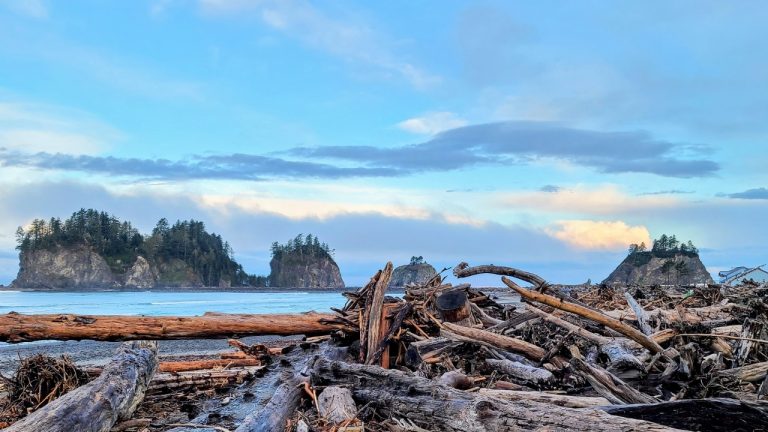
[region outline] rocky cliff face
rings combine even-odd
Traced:
[[[270,263],[271,272],[269,278],[269,286],[274,287],[307,288],[345,288],[338,266],[330,256],[303,256],[293,253],[283,253],[278,257],[274,257]]]
[[[622,262],[607,278],[603,283],[610,284],[624,284],[655,285],[674,284],[683,285],[709,283],[714,283],[713,279],[697,255],[680,253],[668,255],[657,256],[650,252],[637,252],[626,257]]]
[[[394,288],[401,288],[412,283],[421,284],[426,282],[436,275],[436,271],[432,265],[424,263],[426,264],[411,264],[399,266],[395,269],[388,287],[391,289]]]
[[[54,289],[101,288],[113,288],[120,285],[105,260],[98,254],[85,247],[74,247],[65,249],[61,248],[54,251],[40,250],[22,253],[20,257],[20,268],[17,278],[13,283],[14,287]]]
[[[85,246],[77,246],[69,248],[59,248],[52,251],[46,250],[37,250],[20,254],[20,268],[16,279],[12,285],[19,288],[52,289],[93,289],[120,288],[147,289],[157,287],[199,287],[203,285],[200,277],[185,262],[175,259],[157,264],[151,263],[140,255],[124,274],[115,274],[102,256]]]
[[[130,288],[141,288],[143,289],[155,287],[158,278],[155,270],[145,258],[139,255],[131,268],[126,273],[124,279],[124,286]]]

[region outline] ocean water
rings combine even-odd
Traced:
[[[40,292],[0,291],[0,315],[13,311],[24,314],[45,314],[68,313],[78,314],[166,316],[170,315],[191,316],[201,315],[207,312],[234,313],[297,313],[313,310],[319,312],[329,312],[331,307],[343,307],[345,299],[340,292],[308,292],[304,291],[286,292],[161,292],[146,291],[142,292]]]

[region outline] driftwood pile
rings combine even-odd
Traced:
[[[631,430],[665,431],[674,430],[735,431],[768,430],[768,325],[768,286],[748,285],[737,287],[590,287],[574,291],[551,285],[537,275],[507,267],[457,265],[453,273],[459,279],[483,273],[498,274],[505,285],[520,296],[522,305],[497,303],[494,292],[473,289],[469,284],[451,285],[438,276],[421,286],[408,286],[401,298],[385,294],[393,270],[390,262],[359,291],[344,293],[348,302],[333,314],[297,315],[291,324],[262,317],[209,315],[252,335],[259,333],[241,323],[254,322],[262,333],[268,326],[313,334],[296,345],[283,346],[248,345],[233,339],[229,343],[238,350],[214,359],[165,362],[135,360],[152,357],[152,346],[128,347],[91,383],[73,391],[18,422],[8,431],[44,430],[128,430],[311,431],[462,431],[567,430],[600,431]],[[106,391],[122,398],[100,428],[73,427],[72,420],[58,418],[53,414],[85,404],[84,395],[102,395]],[[244,419],[224,418],[225,405],[255,397],[254,383],[269,383],[262,404]],[[47,316],[35,331],[60,336],[73,331]],[[87,335],[101,317],[67,317],[70,328],[74,319],[94,321],[77,324],[77,335]],[[150,329],[109,330],[111,340],[134,339]],[[29,338],[32,331],[0,332],[0,339]],[[171,326],[171,337],[196,337],[195,333]],[[67,428],[54,428],[40,419],[69,423]],[[183,418],[184,404],[195,407],[196,414]],[[206,328],[206,334],[231,335],[227,330]],[[207,411],[199,407],[216,399],[216,407]],[[26,323],[31,317],[9,317]],[[523,288],[511,278],[528,283]],[[105,407],[90,407],[93,414]]]

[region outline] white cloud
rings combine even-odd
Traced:
[[[549,191],[533,191],[504,193],[499,200],[505,207],[524,208],[546,212],[574,214],[599,214],[603,215],[626,214],[636,211],[654,209],[681,207],[686,203],[678,197],[669,195],[651,195],[637,196],[626,194],[618,187],[614,185],[604,185],[593,188],[578,186],[570,188],[563,188],[553,192]]]
[[[6,0],[4,1],[0,1],[0,5],[4,5],[17,13],[31,18],[40,19],[46,19],[49,15],[48,6],[41,0]]]
[[[38,152],[82,154],[98,154],[108,149],[111,142],[120,139],[121,134],[112,128],[80,112],[62,109],[54,106],[16,102],[12,102],[0,100],[0,148],[28,152]]]
[[[446,130],[455,128],[465,126],[468,122],[453,112],[430,112],[418,117],[411,118],[403,121],[397,124],[399,128],[412,133],[433,135]]]
[[[631,226],[622,221],[567,220],[557,222],[555,226],[545,230],[549,235],[579,249],[596,250],[613,250],[628,246],[630,244],[643,242],[647,245],[651,244],[649,230],[644,226]]]
[[[394,54],[390,47],[395,44],[372,29],[370,25],[346,15],[341,19],[338,13],[333,15],[324,13],[308,2],[301,0],[199,0],[200,10],[209,15],[230,15],[241,16],[245,13],[255,13],[268,26],[300,41],[305,44],[349,62],[377,69],[388,75],[397,76],[419,89],[428,88],[440,82],[441,78],[426,71]]]

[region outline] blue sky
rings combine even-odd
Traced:
[[[363,282],[388,259],[401,263],[418,254],[442,268],[464,261],[513,265],[538,272],[551,281],[568,282],[603,279],[623,256],[627,245],[671,232],[696,243],[709,270],[768,263],[767,232],[760,227],[768,214],[767,137],[768,75],[768,9],[763,2],[457,2],[330,2],[222,0],[82,1],[0,0],[0,283],[12,281],[17,269],[13,232],[36,217],[66,216],[82,206],[105,209],[149,231],[158,218],[199,218],[230,241],[248,272],[267,273],[269,243],[312,231],[334,248],[346,282],[353,285]]]

